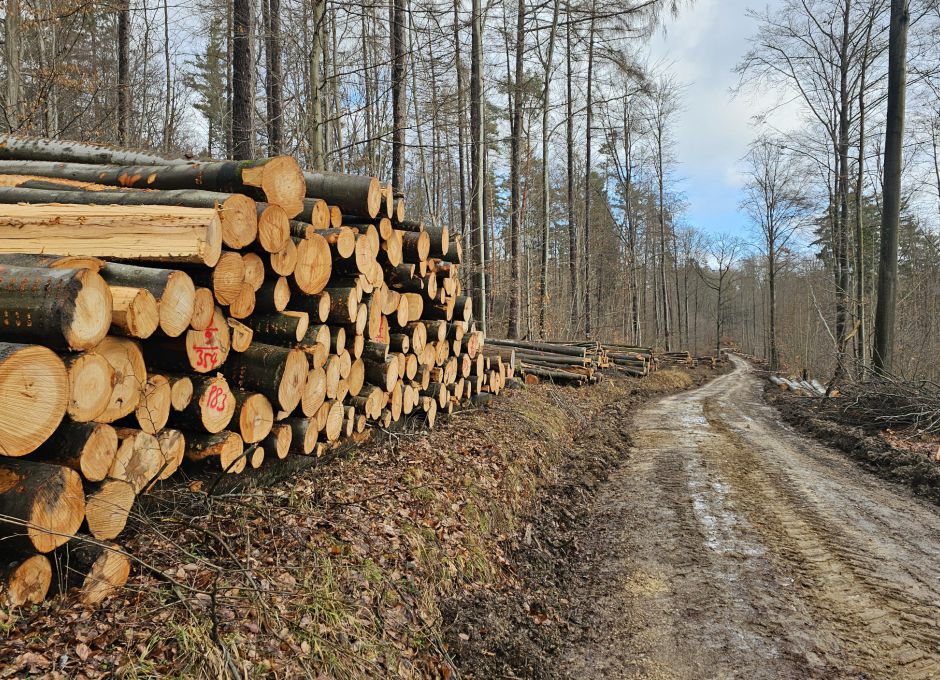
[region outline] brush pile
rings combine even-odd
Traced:
[[[406,218],[405,201],[377,178],[305,171],[289,156],[247,161],[190,162],[90,145],[1,135],[0,140],[0,546],[0,590],[11,605],[42,601],[52,583],[77,584],[86,603],[100,600],[126,581],[131,560],[113,541],[121,533],[137,497],[185,465],[234,474],[291,456],[319,456],[341,441],[410,416],[433,428],[438,412],[448,412],[476,395],[498,393],[514,368],[513,350],[484,348],[484,335],[474,327],[471,298],[462,295],[458,273],[462,249],[446,228]]]

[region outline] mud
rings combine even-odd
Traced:
[[[735,358],[735,370],[697,390],[661,399],[635,413],[631,429],[633,444],[626,459],[599,489],[589,516],[585,520],[567,586],[564,633],[555,672],[559,677],[662,678],[940,678],[940,510],[903,489],[869,473],[844,456],[782,425],[776,411],[762,400],[762,386],[744,362]]]

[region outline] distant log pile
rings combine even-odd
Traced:
[[[461,261],[460,240],[445,227],[405,219],[405,202],[377,178],[330,173],[304,173],[293,157],[192,163],[92,145],[0,135],[0,544],[3,554],[0,589],[11,604],[41,601],[52,582],[79,585],[84,601],[98,601],[125,582],[131,561],[113,541],[123,530],[136,498],[185,464],[233,474],[291,456],[320,456],[343,440],[409,417],[433,428],[436,418],[476,396],[498,393],[514,370],[514,354],[486,345],[457,275]]]
[[[486,351],[506,358],[512,352],[516,370],[525,376],[527,383],[533,384],[543,380],[578,385],[597,383],[601,376],[600,369],[612,369],[618,373],[638,377],[646,376],[663,365],[679,365],[692,368],[702,364],[715,369],[726,357],[702,356],[694,359],[690,352],[656,352],[653,348],[622,344],[567,340],[543,341],[511,340],[488,338]]]

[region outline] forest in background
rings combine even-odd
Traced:
[[[848,370],[860,374],[870,362],[876,296],[887,92],[889,0],[783,0],[754,14],[758,28],[739,64],[739,96],[754,98],[756,139],[740,168],[744,186],[741,208],[753,226],[748,234],[708,234],[687,221],[675,131],[682,115],[694,118],[695,106],[666,65],[648,64],[644,58],[650,38],[688,3],[663,0],[464,2],[399,0],[383,3],[276,0],[209,2],[4,1],[2,127],[15,133],[120,144],[203,158],[291,153],[309,167],[386,176],[409,197],[408,212],[463,235],[468,290],[491,335],[531,338],[591,337],[702,353],[727,344],[823,376],[831,374],[841,352]],[[898,287],[896,371],[913,377],[940,378],[940,234],[940,11],[936,0],[911,2]],[[802,123],[791,130],[774,127],[774,111],[783,105],[799,109]]]

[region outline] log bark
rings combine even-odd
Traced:
[[[331,205],[335,205],[345,214],[375,218],[382,207],[382,186],[376,177],[358,176],[326,172],[306,172],[304,176],[307,197],[322,199]]]
[[[80,540],[65,549],[57,558],[60,582],[67,586],[78,588],[78,597],[84,605],[96,605],[112,596],[126,584],[131,570],[131,559],[118,545],[101,545],[88,541]]]
[[[233,432],[224,430],[216,434],[200,433],[186,433],[187,447],[185,456],[188,461],[195,463],[205,463],[215,467],[226,473],[237,474],[243,471],[248,461],[244,455],[244,445],[240,436]]]
[[[267,277],[256,293],[255,300],[255,313],[268,314],[275,312],[282,312],[287,308],[291,298],[291,291],[288,279],[283,276]]]
[[[34,251],[40,243],[43,251],[63,255],[92,256],[127,260],[184,263],[214,266],[220,254],[222,242],[220,217],[215,209],[151,206],[109,206],[61,204],[0,205],[0,252],[25,253]]]
[[[291,438],[289,446],[289,453],[300,455],[310,455],[314,450],[318,436],[318,429],[313,418],[309,417],[301,418],[297,417],[285,419],[285,424],[289,426],[291,430]]]
[[[259,343],[253,343],[245,352],[233,356],[223,365],[223,372],[233,385],[241,389],[258,392],[265,395],[275,407],[290,413],[299,404],[309,368],[308,361],[303,351],[295,349],[287,349]]]
[[[80,351],[96,345],[106,335],[110,322],[112,303],[110,290],[100,276],[91,270],[28,268],[0,265],[0,336],[7,340],[22,341],[35,340],[56,348]]]
[[[269,434],[263,441],[263,446],[267,452],[273,452],[279,460],[286,458],[290,450],[292,439],[292,430],[289,424],[283,423],[273,425],[272,430]]]
[[[10,458],[0,458],[0,537],[7,555],[26,550],[46,553],[65,543],[80,527],[85,514],[85,501],[80,475],[67,467]]]
[[[190,190],[195,189],[260,197],[283,208],[289,217],[295,217],[303,208],[304,177],[297,162],[287,155],[263,159],[231,161],[191,162],[168,164],[129,165],[129,166],[38,161],[0,161],[0,174],[34,175],[61,178],[127,188],[173,190]]]
[[[87,256],[68,256],[49,254],[21,253],[0,253],[0,264],[4,264],[22,267],[44,267],[66,269],[91,269],[98,274],[106,263],[97,257]]]
[[[245,319],[243,323],[252,329],[254,338],[259,342],[282,346],[291,346],[299,342],[304,338],[310,323],[309,315],[305,312],[286,311],[269,314],[255,314]]]

